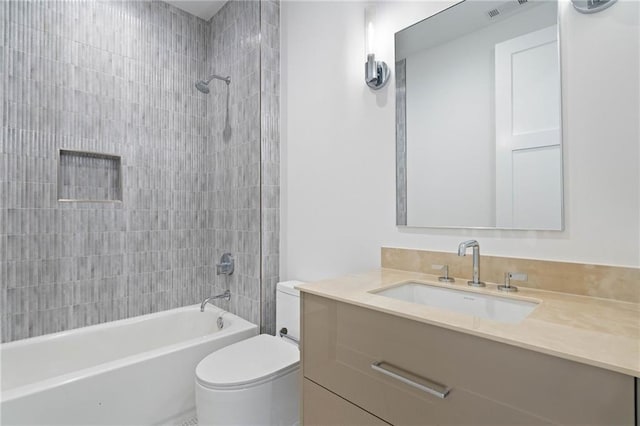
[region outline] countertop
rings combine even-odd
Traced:
[[[300,291],[461,332],[625,374],[640,378],[640,304],[520,287],[518,293],[506,293],[498,291],[495,284],[490,283],[484,288],[474,288],[467,285],[465,280],[457,278],[455,283],[440,283],[435,275],[388,269],[379,269],[366,273],[346,275],[342,277],[296,286]],[[540,303],[531,314],[518,324],[510,324],[389,298],[368,292],[402,283],[407,281],[417,281],[439,286],[517,299],[534,300]]]

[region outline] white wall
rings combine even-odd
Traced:
[[[561,14],[565,164],[565,230],[561,232],[404,229],[395,226],[395,113],[393,80],[380,92],[371,92],[363,82],[364,42],[364,3],[338,2],[283,2],[281,6],[282,116],[281,277],[314,280],[378,267],[380,246],[393,246],[454,252],[459,242],[470,237],[480,241],[483,254],[633,266],[640,266],[640,201],[639,60],[639,2],[622,0],[603,12],[592,15],[578,14],[566,0],[561,3]],[[379,56],[389,64],[394,63],[392,33],[452,3],[439,2],[379,3],[377,12]]]

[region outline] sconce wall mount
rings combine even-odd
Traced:
[[[381,89],[388,82],[390,75],[390,69],[384,61],[376,61],[375,54],[372,53],[367,55],[367,62],[365,62],[365,83],[371,88],[375,90]]]
[[[573,5],[575,9],[582,13],[589,14],[598,12],[603,10],[613,5],[617,0],[571,0]]]

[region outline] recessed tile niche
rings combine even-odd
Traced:
[[[122,202],[122,196],[121,157],[116,155],[88,152],[61,149],[59,155],[58,200],[62,202]]]

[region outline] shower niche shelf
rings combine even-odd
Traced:
[[[122,172],[121,157],[117,155],[65,149],[60,149],[59,153],[58,176],[58,202],[96,202],[115,203],[122,202]]]

